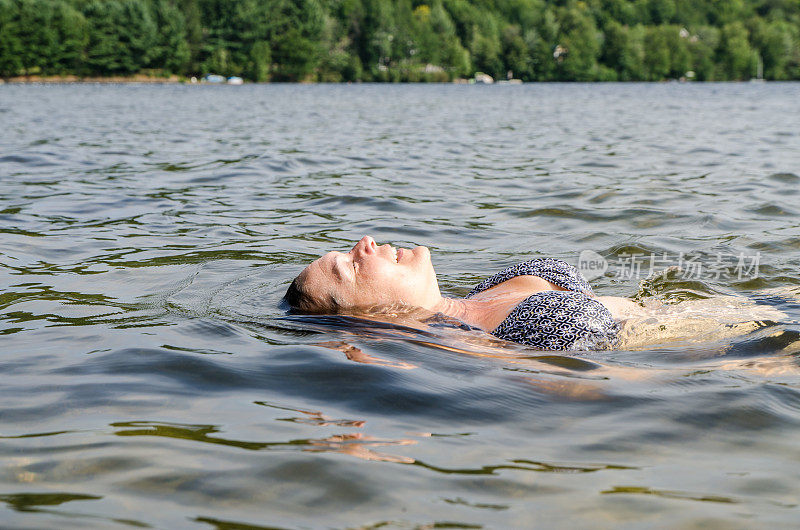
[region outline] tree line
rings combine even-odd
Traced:
[[[527,81],[649,81],[687,77],[699,80],[744,80],[763,72],[763,78],[774,80],[800,79],[800,2],[794,0],[419,0],[0,0],[0,76],[7,78],[24,75],[122,76],[136,74],[192,76],[213,73],[259,81],[446,81],[485,72],[497,78],[513,77]]]

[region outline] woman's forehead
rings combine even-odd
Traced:
[[[337,269],[337,260],[341,253],[336,251],[332,251],[324,255],[313,262],[307,267],[307,279],[314,278],[324,282],[329,281],[335,281],[339,279],[340,275],[336,273]]]

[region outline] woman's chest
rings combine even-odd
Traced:
[[[470,299],[480,303],[482,310],[476,315],[475,324],[490,333],[501,324],[518,305],[537,292],[548,291],[563,291],[566,290],[544,279],[534,276],[520,276],[508,280],[491,288],[474,295]]]

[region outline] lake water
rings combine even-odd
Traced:
[[[11,528],[499,528],[511,526],[789,528],[800,522],[800,200],[800,83],[470,86],[150,86],[124,85],[0,86],[0,526]],[[423,330],[362,325],[362,321],[286,320],[277,302],[303,265],[330,249],[345,250],[364,234],[400,246],[429,245],[443,293],[457,297],[504,266],[547,255],[576,263],[583,253],[608,269],[591,281],[596,293],[683,304],[736,295],[778,308],[784,316],[682,337],[622,350],[560,354],[510,345],[482,346],[478,336],[446,327]]]

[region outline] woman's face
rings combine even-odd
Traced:
[[[411,249],[395,248],[387,244],[378,246],[371,237],[365,236],[348,252],[331,252],[314,261],[301,273],[306,291],[319,300],[331,297],[340,308],[362,308],[400,303],[431,309],[441,297],[428,248],[422,246]]]

